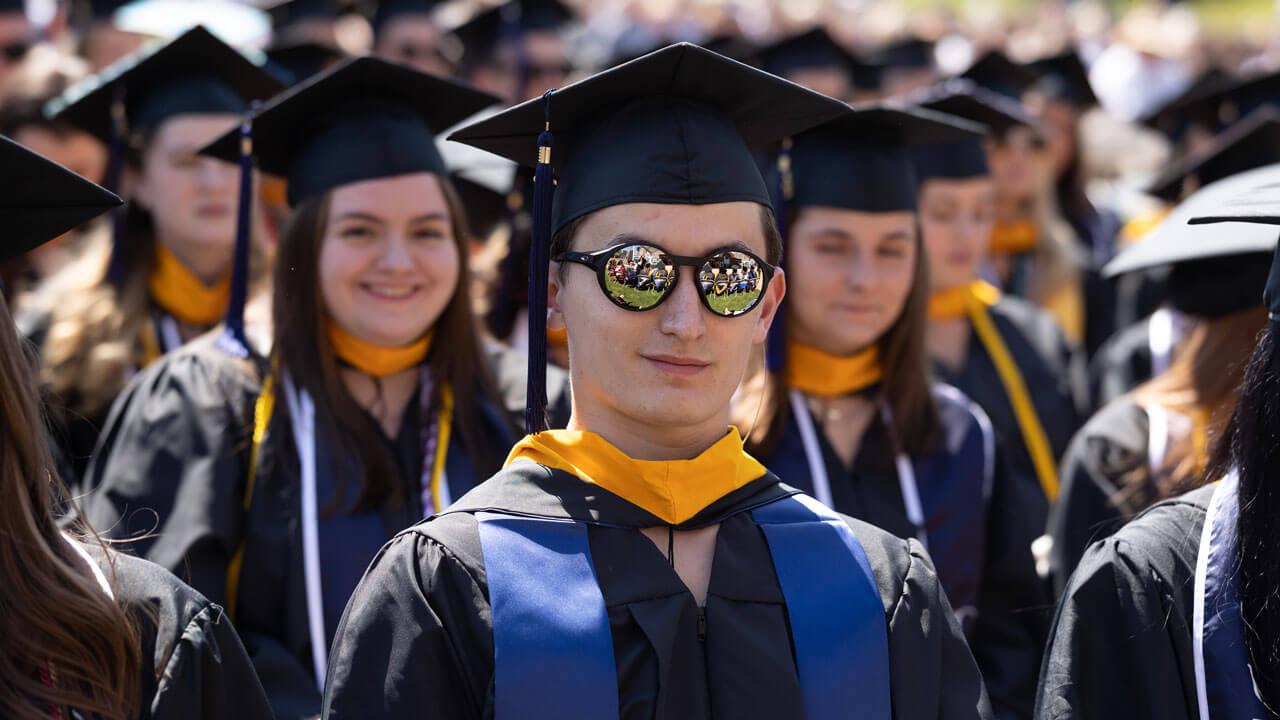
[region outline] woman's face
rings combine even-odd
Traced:
[[[994,182],[988,177],[957,180],[945,179],[930,179],[922,183],[920,193],[920,223],[929,263],[931,291],[935,292],[961,286],[974,280],[989,247],[995,223],[996,196]]]
[[[789,310],[787,331],[790,338],[838,356],[851,355],[877,341],[899,318],[912,287],[917,259],[916,218],[913,212],[871,213],[824,207],[807,207],[800,211],[789,233],[786,255],[786,267],[791,287],[787,297]]]
[[[1016,127],[1009,130],[1003,137],[988,146],[988,158],[998,197],[1009,200],[1024,200],[1035,196],[1042,173],[1041,169],[1047,161],[1044,139],[1032,128]]]
[[[1048,160],[1054,178],[1061,176],[1071,164],[1077,153],[1077,134],[1080,117],[1079,110],[1064,102],[1047,99],[1039,109],[1046,140]]]
[[[450,301],[460,281],[461,264],[450,212],[439,178],[429,172],[352,183],[332,190],[319,259],[319,284],[328,314],[340,327],[361,340],[385,347],[401,347],[417,341],[434,325]]]
[[[235,238],[238,203],[239,169],[233,164],[197,154],[197,150],[234,126],[238,118],[229,114],[188,114],[174,117],[160,124],[143,154],[141,171],[134,189],[134,199],[152,215],[157,238],[182,258],[188,251],[224,249],[229,263]]]

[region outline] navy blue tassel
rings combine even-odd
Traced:
[[[539,152],[534,179],[529,277],[528,320],[528,375],[527,379],[526,434],[535,434],[548,428],[546,412],[547,399],[546,386],[547,348],[546,330],[548,281],[553,199],[555,187],[554,173],[551,164],[551,152],[554,140],[550,127],[550,98],[554,90],[549,90],[543,95],[545,127],[538,139]]]
[[[110,139],[108,161],[105,171],[104,186],[113,193],[120,194],[120,188],[125,156],[125,143],[128,131],[124,93],[124,85],[117,85],[110,110],[112,134]],[[122,246],[124,210],[121,206],[111,209],[111,250],[107,272],[107,280],[117,287],[123,286],[126,271],[125,252]]]
[[[236,234],[231,275],[230,295],[224,330],[215,344],[223,351],[240,358],[247,358],[250,354],[250,348],[244,327],[244,310],[248,292],[254,185],[251,110],[242,123],[240,129],[240,187]]]
[[[794,177],[791,164],[792,139],[786,137],[783,141],[777,160],[777,182],[773,192],[774,198],[775,219],[784,242],[789,231],[790,221],[789,205],[794,196]],[[784,370],[786,359],[786,334],[785,323],[786,309],[784,300],[778,307],[767,339],[766,350],[766,369],[777,372]]]

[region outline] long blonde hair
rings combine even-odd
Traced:
[[[1224,432],[1237,401],[1245,369],[1261,332],[1267,325],[1267,311],[1260,306],[1223,316],[1199,319],[1168,370],[1131,391],[1136,404],[1146,408],[1157,405],[1191,419],[1191,431],[1170,437],[1162,467],[1147,483],[1125,483],[1118,501],[1125,502],[1132,493],[1140,493],[1147,496],[1142,505],[1172,496],[1201,484],[1208,450]],[[1149,469],[1143,464],[1143,475]]]

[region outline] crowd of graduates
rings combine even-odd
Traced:
[[[292,0],[264,5],[226,0],[0,0],[0,620],[0,716],[18,718],[898,718],[1280,718],[1280,344],[1280,65],[1263,37],[1209,35],[1184,3],[1144,3],[1117,13],[1099,2],[1043,3],[1000,17],[885,2],[801,3],[563,0]]]

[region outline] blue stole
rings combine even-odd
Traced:
[[[605,718],[618,718],[618,686],[609,620],[591,559],[586,522],[478,511],[477,520],[489,592],[494,642],[494,714],[497,719]],[[859,717],[891,720],[887,625],[877,586],[863,548],[846,523],[814,499],[799,494],[784,497],[750,511],[766,538],[787,607],[805,715],[808,720],[848,717],[851,707],[859,707]]]
[[[1238,510],[1238,478],[1233,470],[1218,484],[1211,498],[1202,533],[1195,577],[1193,623],[1193,642],[1197,697],[1201,720],[1247,720],[1267,718],[1253,682],[1241,613],[1237,526]]]

